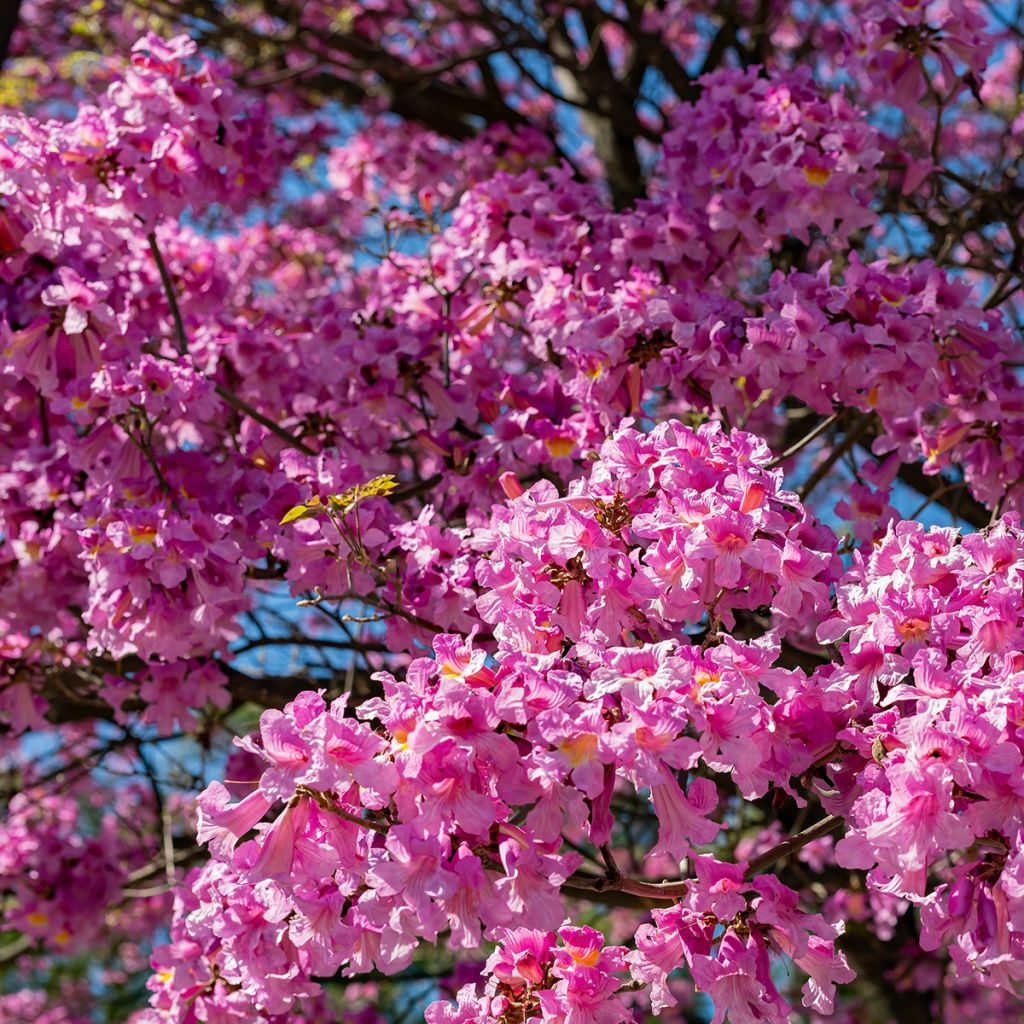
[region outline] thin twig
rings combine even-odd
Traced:
[[[836,446],[828,456],[814,471],[802,487],[799,493],[800,499],[804,502],[813,490],[829,472],[835,464],[847,451],[851,449],[867,428],[873,417],[869,415],[862,415],[859,420],[846,433],[841,443]]]
[[[600,846],[600,853],[606,868],[607,875],[610,879],[617,880],[623,877],[622,873],[617,863],[609,843],[605,843]]]
[[[273,420],[261,413],[254,407],[233,392],[219,384],[215,384],[215,390],[218,396],[234,407],[265,427],[281,440],[288,446],[296,449],[309,456],[316,456],[318,453]]]
[[[801,832],[789,837],[749,862],[745,876],[748,881],[770,866],[797,851],[812,842],[836,831],[844,825],[844,819],[836,815],[830,815]]]
[[[359,816],[344,809],[329,794],[300,785],[296,789],[297,796],[310,798],[326,811],[336,816],[382,834],[389,832],[389,825]]]
[[[799,452],[832,426],[839,418],[845,410],[839,410],[822,421],[806,435],[792,445],[781,454],[766,465],[765,469],[773,469],[782,464]]]
[[[23,933],[11,942],[0,948],[0,964],[8,963],[26,952],[33,943],[33,937],[27,933]]]
[[[177,336],[179,353],[183,356],[188,355],[188,338],[173,282],[159,246],[154,232],[150,231],[147,236],[149,247],[157,266],[165,294],[173,319]]]

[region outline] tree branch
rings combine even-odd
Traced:
[[[813,841],[839,830],[844,824],[844,820],[841,816],[830,815],[799,833],[784,840],[764,853],[754,858],[749,862],[745,877],[750,880],[777,862],[788,857]]]
[[[0,69],[5,64],[8,56],[12,39],[19,22],[21,0],[6,0],[0,7]]]

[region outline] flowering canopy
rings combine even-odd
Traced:
[[[424,1020],[431,1024],[616,1024],[640,1021],[905,1023],[1024,1012],[1024,310],[1022,15],[987,0],[658,1],[200,3],[192,0],[23,0],[0,79],[0,958],[0,1020],[54,1024],[311,1024]]]

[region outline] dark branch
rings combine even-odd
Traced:
[[[13,35],[18,25],[21,4],[21,0],[4,0],[4,3],[0,4],[0,68],[2,68],[8,57]]]

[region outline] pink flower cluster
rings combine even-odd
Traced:
[[[670,206],[676,204],[700,226],[699,236],[720,261],[736,259],[737,250],[758,257],[790,235],[807,245],[812,228],[832,242],[842,245],[852,233],[873,224],[876,216],[869,206],[880,153],[874,129],[841,92],[824,95],[807,67],[786,75],[753,67],[746,69],[722,69],[702,78],[700,100],[677,108],[665,137],[661,171]]]
[[[45,991],[24,988],[0,996],[0,1018],[9,1024],[88,1024],[89,1017],[83,1014],[70,1009],[63,1001],[53,1001]]]
[[[934,95],[929,89],[937,90],[940,96],[953,96],[972,82],[978,85],[994,46],[993,35],[989,29],[990,14],[979,0],[904,0],[894,3],[883,0],[855,0],[850,6],[848,23],[844,25],[846,56],[844,64],[870,99],[894,104],[912,115],[921,116]]]
[[[896,451],[903,462],[924,458],[927,473],[959,465],[978,499],[994,505],[1020,476],[1015,343],[1000,313],[984,312],[965,283],[925,262],[895,268],[881,261],[865,265],[854,255],[840,278],[829,263],[816,273],[777,273],[752,310],[693,283],[710,271],[699,251],[673,253],[656,243],[657,229],[638,226],[651,212],[602,213],[588,188],[554,175],[527,171],[512,181],[501,176],[465,196],[435,256],[475,265],[501,300],[471,305],[464,316],[465,346],[507,345],[520,330],[534,357],[544,361],[552,351],[558,364],[546,369],[547,386],[540,395],[534,383],[510,384],[494,396],[493,427],[478,445],[459,437],[463,465],[471,464],[472,452],[503,440],[522,459],[542,463],[562,474],[625,415],[716,409],[770,437],[779,430],[778,405],[795,397],[826,416],[844,405],[881,417],[882,436],[873,443],[877,454]],[[578,266],[600,265],[602,272],[570,273],[554,262],[570,259]],[[659,196],[654,206],[661,216],[674,200]]]
[[[711,630],[734,628],[737,613],[764,609],[768,621],[782,633],[800,628],[828,608],[828,587],[839,574],[833,536],[805,516],[795,495],[781,488],[781,471],[766,468],[772,456],[765,443],[746,433],[725,434],[717,423],[694,430],[672,420],[644,435],[626,426],[603,445],[587,476],[571,483],[564,497],[546,481],[534,485],[521,497],[496,510],[487,529],[477,533],[474,543],[485,552],[476,571],[485,592],[476,603],[484,620],[493,624],[500,647],[522,651],[559,652],[565,642],[601,646],[626,644],[631,636],[655,643],[707,621]]]
[[[267,114],[229,84],[222,70],[199,56],[196,44],[184,35],[166,41],[150,33],[135,44],[130,62],[95,105],[81,105],[72,121],[37,122],[20,115],[4,114],[1,159],[5,174],[0,192],[11,205],[8,214],[22,236],[21,241],[27,252],[53,255],[61,246],[89,241],[86,230],[100,209],[112,234],[126,229],[133,218],[149,227],[199,201],[234,204],[242,194],[240,176],[248,177],[244,194],[251,195],[276,183],[282,164],[272,156],[280,143]]]
[[[834,945],[843,928],[798,909],[798,894],[769,875],[745,882],[743,865],[717,863],[710,857],[699,857],[691,889],[673,909],[653,911],[653,922],[641,925],[636,935],[636,950],[604,945],[604,936],[589,927],[562,927],[556,934],[520,928],[505,930],[484,969],[490,976],[483,997],[471,985],[459,991],[457,1004],[435,1003],[426,1010],[427,1024],[456,1024],[479,1020],[491,1022],[536,1018],[545,1024],[618,1024],[636,1019],[627,992],[650,985],[650,1008],[656,1016],[677,1003],[667,986],[668,975],[686,963],[699,989],[711,997],[714,1007],[713,1021],[786,1023],[792,1012],[778,991],[772,971],[772,955],[782,953],[809,976],[803,988],[803,1005],[826,1016],[833,1011],[836,985],[852,980],[853,974]],[[622,976],[628,971],[632,984]]]
[[[29,936],[33,944],[53,953],[65,954],[85,950],[107,936],[114,923],[107,920],[107,910],[117,900],[131,870],[145,864],[157,841],[154,834],[152,846],[124,826],[118,816],[130,807],[137,826],[154,827],[139,788],[127,789],[115,798],[111,807],[103,809],[103,802],[110,794],[96,788],[88,795],[47,793],[40,787],[30,787],[10,799],[0,831],[0,890],[6,895],[0,918],[5,929]],[[143,934],[153,923],[153,910],[158,916],[167,902],[158,896],[139,904],[119,925],[123,930],[133,915]]]
[[[157,991],[158,1004],[173,1009],[195,998],[223,1001],[219,979],[231,978],[231,1004],[249,999],[265,1013],[279,1012],[307,990],[312,976],[405,968],[420,941],[433,942],[447,928],[454,948],[473,949],[503,926],[556,929],[566,918],[559,890],[580,866],[579,855],[562,849],[563,829],[580,827],[595,846],[610,841],[613,823],[609,807],[617,785],[649,793],[661,827],[657,852],[679,861],[718,837],[716,786],[696,773],[681,787],[679,772],[730,771],[746,795],[762,794],[774,780],[800,775],[833,742],[837,726],[823,710],[799,694],[802,674],[773,667],[779,648],[775,633],[748,645],[718,634],[719,625],[752,608],[773,608],[779,631],[823,610],[838,565],[832,552],[812,546],[824,536],[765,465],[769,452],[747,435],[669,423],[644,436],[626,428],[605,445],[588,478],[559,499],[541,482],[497,512],[490,529],[478,537],[483,608],[495,611],[497,656],[456,635],[436,636],[433,657],[414,660],[402,680],[381,673],[384,694],[350,711],[344,698],[327,705],[319,694],[305,693],[283,710],[263,713],[259,736],[242,744],[266,763],[257,788],[238,802],[217,782],[200,798],[199,836],[214,856],[179,909],[174,943],[156,955],[162,970],[177,965]],[[662,585],[644,574],[664,571],[673,558],[678,579],[664,607],[653,602]],[[682,627],[703,622],[707,638],[702,646],[686,644]],[[523,560],[536,546],[530,531],[544,538],[543,559]]]
[[[489,976],[484,997],[478,996],[473,985],[460,989],[456,1006],[441,1001],[430,1005],[425,1012],[427,1024],[457,1024],[472,1021],[492,1022],[536,1018],[544,1024],[619,1024],[634,1018],[622,995],[627,961],[626,947],[604,945],[604,935],[589,927],[564,926],[556,933],[524,928],[505,929],[483,969]]]
[[[862,266],[854,255],[840,282],[833,282],[828,265],[815,275],[776,275],[766,297],[767,315],[745,322],[749,346],[738,361],[736,372],[749,373],[756,386],[793,395],[824,414],[832,411],[836,402],[879,417],[883,431],[873,447],[878,454],[895,451],[905,463],[924,457],[924,471],[934,473],[953,463],[960,464],[979,499],[994,504],[1024,471],[1019,386],[1010,367],[1017,345],[998,314],[985,312],[972,301],[970,288],[924,261],[898,270],[879,263]]]
[[[236,616],[246,605],[240,547],[228,533],[232,521],[228,515],[204,516],[197,507],[191,516],[184,511],[190,504],[183,501],[148,502],[118,508],[98,496],[87,503],[69,525],[79,531],[84,562],[90,578],[90,605],[84,612],[94,650],[107,650],[116,658],[135,652],[147,659],[155,654],[171,661],[215,650],[237,635]]]
[[[791,1020],[789,1008],[777,990],[769,951],[785,955],[809,977],[803,988],[803,1005],[825,1015],[832,1013],[836,985],[853,980],[854,974],[834,944],[843,926],[798,909],[799,895],[770,874],[745,881],[743,864],[722,864],[709,857],[700,857],[695,860],[696,882],[675,908],[653,911],[654,922],[638,928],[635,952],[628,954],[634,976],[653,986],[652,1007],[657,1012],[676,1003],[666,987],[667,975],[685,961],[699,990],[709,993],[714,1006],[713,1024],[720,1024],[726,1017],[735,1022],[769,1021],[778,1024]]]
[[[1024,536],[1015,517],[1008,517],[995,528],[961,538],[953,530],[927,529],[916,523],[897,523],[868,554],[856,554],[854,564],[837,591],[837,612],[818,629],[822,642],[840,642],[838,664],[820,670],[816,685],[848,703],[851,724],[838,735],[849,754],[836,774],[840,794],[822,799],[847,817],[851,830],[835,849],[839,864],[866,869],[871,887],[921,904],[925,949],[948,944],[960,973],[1012,990],[1021,977],[1020,965],[1024,944],[1024,786],[1021,769],[1024,762],[1024,660],[1018,650],[1024,631]]]
[[[199,203],[216,203],[230,209],[275,184],[283,163],[265,155],[283,149],[272,139],[269,115],[245,100],[226,82],[215,65],[198,58],[196,45],[183,35],[167,42],[149,34],[135,45],[131,62],[111,84],[96,106],[80,106],[73,120],[40,122],[16,113],[0,116],[4,246],[0,277],[14,286],[56,264],[50,284],[5,297],[0,324],[0,348],[11,362],[11,368],[49,395],[71,380],[78,390],[64,395],[75,409],[89,402],[88,382],[102,364],[136,354],[146,337],[131,329],[123,287],[111,287],[118,270],[104,254],[136,247],[144,234]]]
[[[328,183],[338,198],[364,213],[383,207],[390,219],[397,216],[396,204],[416,210],[423,216],[440,216],[474,183],[487,179],[500,170],[514,173],[531,164],[542,165],[552,159],[552,147],[549,138],[537,129],[525,129],[515,132],[500,124],[458,144],[408,121],[376,116],[369,125],[345,139],[345,145],[331,150],[327,162]]]

